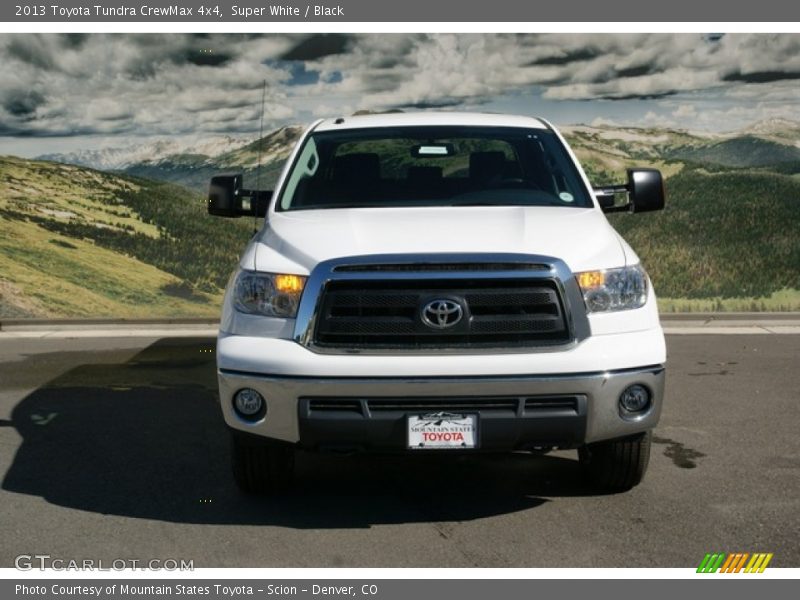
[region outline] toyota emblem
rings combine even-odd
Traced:
[[[462,307],[458,302],[448,299],[436,299],[425,304],[421,311],[421,319],[425,325],[434,329],[445,329],[453,327],[459,323],[463,317],[464,311]]]

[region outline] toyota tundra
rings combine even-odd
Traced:
[[[217,348],[219,399],[233,442],[233,474],[238,485],[247,492],[269,492],[286,485],[292,476],[295,450],[392,453],[540,452],[552,449],[576,449],[589,482],[603,490],[627,490],[641,482],[649,460],[651,434],[662,409],[666,352],[652,285],[636,254],[605,218],[606,212],[640,213],[664,208],[664,187],[658,170],[629,168],[625,183],[593,188],[565,139],[546,120],[520,116],[434,112],[358,116],[318,120],[298,140],[273,191],[244,188],[242,175],[218,176],[211,180],[207,212],[222,217],[264,217],[263,226],[247,245],[225,291]]]

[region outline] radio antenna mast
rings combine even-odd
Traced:
[[[257,213],[256,208],[261,200],[260,196],[261,184],[261,166],[262,158],[263,136],[263,128],[265,108],[266,80],[264,78],[262,86],[262,94],[260,120],[259,136],[257,154],[256,181],[256,190],[259,190],[254,198],[251,198],[254,219],[253,226],[253,234],[257,234]]]

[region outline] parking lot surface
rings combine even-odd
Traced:
[[[275,498],[247,497],[237,490],[230,475],[228,438],[216,402],[213,337],[6,339],[0,340],[0,566],[11,567],[17,554],[46,554],[68,560],[193,559],[195,567],[407,567],[695,567],[706,552],[773,552],[772,567],[800,567],[800,335],[668,335],[667,397],[645,483],[626,494],[597,495],[583,483],[574,451],[542,455],[406,457],[300,455],[295,488]]]

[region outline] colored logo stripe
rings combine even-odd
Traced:
[[[712,554],[706,554],[703,560],[697,570],[698,573],[707,573],[716,572],[720,567],[726,557],[726,553],[716,553]]]
[[[763,573],[773,556],[773,553],[760,553],[758,554],[754,554],[744,571],[746,573]]]
[[[706,553],[703,559],[697,569],[696,573],[701,573],[705,572],[705,570],[710,559],[710,554]]]
[[[697,569],[696,573],[712,573],[716,572],[725,573],[763,573],[773,556],[773,553],[733,553],[729,554],[723,553],[707,553],[704,557]]]
[[[740,558],[740,554],[729,554],[726,559],[721,568],[721,572],[732,572],[732,565],[738,564]]]
[[[733,554],[730,554],[722,567],[720,572],[725,573],[738,573],[743,567],[748,557],[750,556],[749,553],[737,553]]]

